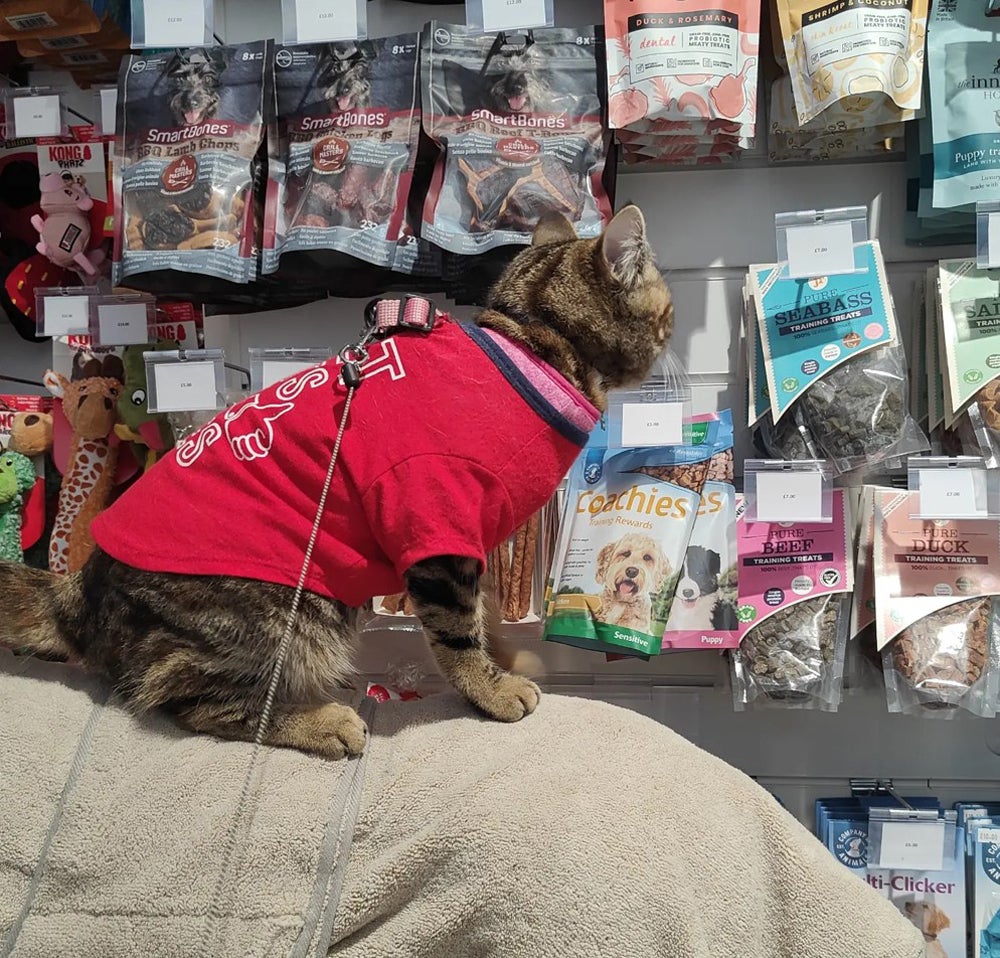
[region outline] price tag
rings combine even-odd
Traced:
[[[149,339],[147,303],[134,303],[132,304],[118,304],[98,305],[98,336],[100,345],[114,346],[147,343]]]
[[[988,519],[987,492],[987,478],[985,470],[973,468],[930,468],[919,470],[919,508],[921,517],[942,519],[977,518]]]
[[[759,522],[808,522],[823,521],[823,474],[815,471],[782,471],[778,472],[759,472],[756,476],[756,516]]]
[[[945,834],[945,823],[941,821],[915,822],[895,822],[887,821],[882,823],[879,863],[880,868],[926,871],[940,870],[943,866]]]
[[[154,365],[157,412],[181,412],[217,409],[216,375],[215,363],[211,361],[194,360],[185,362],[162,362]]]
[[[802,226],[789,226],[786,235],[790,278],[812,278],[854,272],[855,266],[852,222],[844,221]]]
[[[294,0],[295,29],[294,33],[296,42],[303,43],[325,42],[357,39],[363,32],[358,21],[358,6],[353,0]]]
[[[205,0],[146,0],[143,4],[144,28],[144,42],[147,47],[173,47],[204,46],[208,33],[206,19],[206,7]]]
[[[1000,267],[1000,212],[990,212],[988,216],[987,239],[987,268],[996,268]]]
[[[261,369],[262,390],[283,379],[303,370],[318,365],[314,362],[290,360],[262,360]]]
[[[547,13],[545,0],[481,0],[484,32],[488,32],[551,25]]]
[[[622,408],[622,445],[626,447],[679,445],[683,443],[683,418],[684,404],[677,402],[651,402],[647,403],[623,403]]]
[[[117,88],[105,88],[100,90],[101,128],[102,132],[106,135],[113,135],[116,130],[116,119],[118,92]]]
[[[44,298],[42,330],[44,335],[57,337],[75,334],[86,334],[89,330],[89,296],[72,295],[70,296],[49,296]]]
[[[15,136],[20,137],[28,137],[59,136],[62,129],[60,106],[60,99],[58,95],[19,96],[13,99]]]

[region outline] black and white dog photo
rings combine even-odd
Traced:
[[[737,630],[738,624],[734,603],[720,593],[721,560],[718,553],[702,546],[689,546],[686,553],[671,609],[670,629],[681,631]]]

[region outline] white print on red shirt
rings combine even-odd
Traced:
[[[274,422],[294,408],[294,400],[307,389],[323,386],[330,381],[333,369],[340,365],[339,359],[332,363],[306,369],[276,386],[275,395],[280,402],[262,405],[259,393],[227,409],[223,415],[224,427],[217,419],[205,425],[177,446],[176,459],[178,465],[185,468],[194,464],[208,448],[224,435],[235,458],[245,462],[268,457],[275,441]],[[370,348],[368,359],[359,367],[362,380],[366,380],[386,370],[393,382],[403,378],[406,374],[395,342],[391,338],[376,343]],[[261,414],[258,422],[243,418],[252,408]]]

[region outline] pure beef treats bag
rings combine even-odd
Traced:
[[[133,54],[123,61],[120,80],[116,173],[116,208],[122,211],[116,243],[113,282],[158,291],[191,290],[195,274],[235,284],[248,284],[257,275],[256,224],[254,182],[259,170],[258,152],[264,140],[267,66],[269,40],[230,46]]]
[[[430,22],[422,36],[422,97],[424,129],[441,151],[424,207],[422,237],[455,254],[471,255],[504,246],[529,245],[534,225],[543,214],[556,209],[570,219],[580,237],[597,237],[612,211],[601,180],[611,139],[602,127],[598,35],[594,29],[545,28],[514,34],[478,34],[464,26]]]
[[[384,268],[392,268],[406,208],[420,124],[417,90],[418,34],[355,42],[279,47],[272,54],[277,108],[269,140],[269,182],[264,234],[263,273],[272,273],[293,258],[306,267],[345,265],[342,253]]]

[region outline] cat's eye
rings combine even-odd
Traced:
[[[146,399],[146,392],[141,389],[136,389],[131,396],[131,402],[136,406],[142,405]]]

